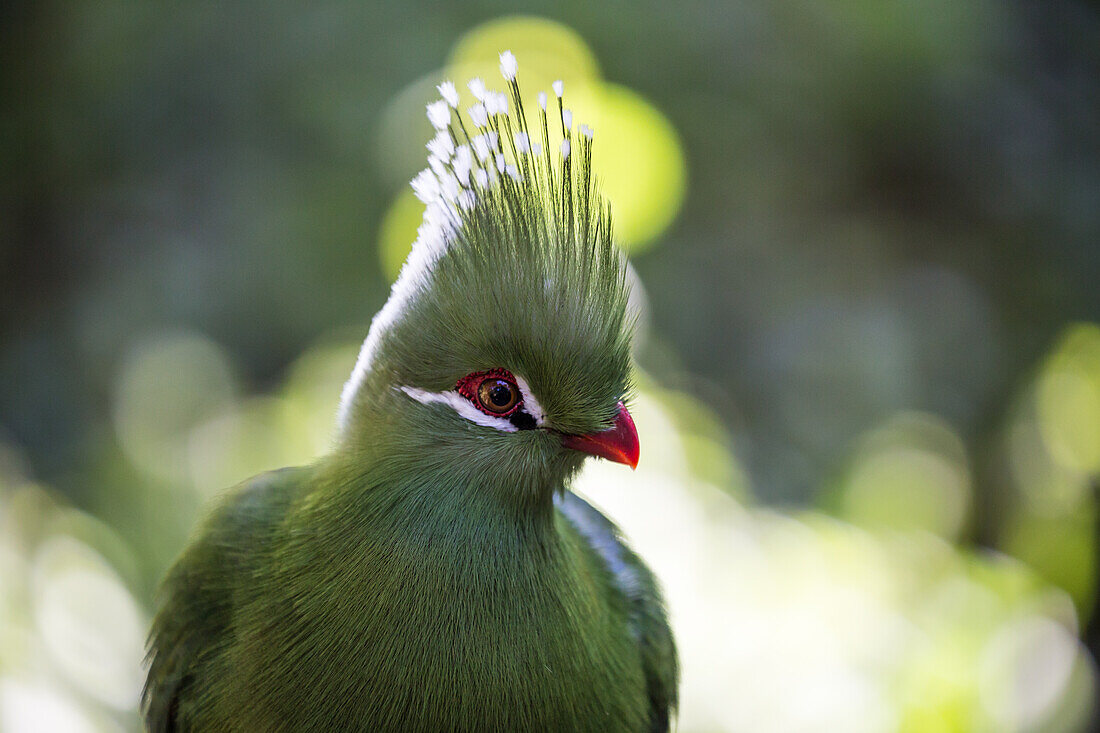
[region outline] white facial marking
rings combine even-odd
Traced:
[[[400,390],[413,399],[423,404],[439,403],[448,405],[464,418],[476,424],[506,432],[515,432],[519,429],[507,418],[490,415],[480,410],[468,399],[456,391],[431,392],[418,387],[400,386]],[[539,427],[544,426],[545,414],[526,381],[522,377],[516,376],[516,383],[520,390],[522,401],[521,409],[530,415]]]
[[[516,383],[520,390],[523,401],[523,409],[534,418],[536,424],[540,427],[544,426],[545,413],[536,399],[527,381],[518,375],[515,375]]]
[[[432,392],[418,388],[406,386],[401,386],[401,391],[420,403],[425,404],[439,403],[448,405],[464,418],[476,424],[506,432],[514,432],[519,429],[506,418],[488,415],[477,408],[466,398],[456,391]]]

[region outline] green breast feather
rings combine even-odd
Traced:
[[[537,125],[528,128],[511,53],[500,55],[508,95],[488,90],[476,79],[468,85],[478,102],[462,117],[454,85],[445,82],[427,114],[439,133],[429,144],[429,166],[412,183],[427,207],[418,238],[387,303],[375,318],[343,395],[335,449],[312,466],[261,474],[234,490],[210,516],[164,580],[152,631],[144,710],[149,731],[666,731],[676,706],[677,658],[656,581],[606,518],[566,488],[586,456],[637,465],[637,434],[625,404],[630,388],[630,341],[625,260],[613,245],[609,210],[596,191],[591,171],[592,131],[582,125],[575,135],[559,81],[551,98],[540,94]]]

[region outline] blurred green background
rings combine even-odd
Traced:
[[[420,213],[406,182],[421,166],[430,129],[422,114],[437,82],[480,74],[499,89],[495,52],[513,49],[527,93],[561,76],[578,119],[596,127],[596,163],[637,276],[640,466],[636,475],[598,463],[587,468],[577,487],[617,519],[665,583],[684,662],[680,731],[1068,731],[1093,729],[1100,623],[1096,588],[1100,459],[1100,10],[1084,2],[738,0],[692,3],[364,3],[190,3],[39,0],[4,4],[0,21],[0,731],[136,731],[143,639],[156,583],[211,497],[254,472],[311,459],[327,450],[339,389],[410,242]]]

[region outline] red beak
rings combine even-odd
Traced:
[[[586,435],[562,435],[562,442],[565,447],[627,465],[635,469],[639,459],[639,444],[637,432],[631,416],[621,401],[618,406],[619,412],[611,429]]]

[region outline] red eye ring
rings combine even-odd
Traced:
[[[509,417],[522,407],[523,397],[515,378],[507,369],[495,368],[489,370],[472,373],[458,380],[455,389],[483,413],[496,417]]]

